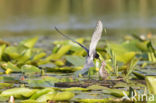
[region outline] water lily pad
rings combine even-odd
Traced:
[[[63,101],[67,101],[71,99],[75,96],[74,93],[70,92],[61,92],[55,93],[57,92],[53,93],[49,92],[48,94],[43,95],[36,100],[39,102],[46,102],[48,100]]]
[[[109,88],[103,86],[97,85],[94,85],[87,87],[87,89],[92,90],[109,90]]]
[[[30,100],[32,99],[28,100],[23,100],[19,103],[39,103],[35,100]]]
[[[39,80],[28,80],[28,83],[29,87],[53,87],[54,85],[54,81],[43,80],[41,79]]]
[[[22,65],[21,71],[24,73],[29,74],[36,73],[40,73],[42,71],[40,69],[35,66],[31,65],[24,65],[23,67]]]
[[[43,95],[49,93],[50,92],[54,92],[56,91],[52,88],[46,88],[41,90],[40,90],[33,94],[30,99],[36,99]]]
[[[78,100],[79,102],[86,103],[110,103],[112,99],[111,98],[108,98],[104,99],[82,99]]]
[[[5,70],[9,69],[13,72],[20,72],[22,70],[14,64],[10,62],[7,63],[3,63],[1,64],[2,68],[6,69]]]
[[[11,88],[13,89],[8,89],[2,92],[1,95],[2,96],[8,96],[6,97],[14,96],[16,98],[24,98],[22,97],[26,98],[30,97],[32,94],[36,92],[37,91],[32,89],[26,88]]]
[[[60,90],[67,91],[88,91],[90,89],[78,87],[71,87],[69,88],[64,88]]]

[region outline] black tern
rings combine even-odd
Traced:
[[[103,25],[101,21],[99,20],[97,23],[96,27],[92,36],[91,41],[89,48],[89,49],[85,47],[85,46],[74,40],[69,37],[61,32],[60,30],[55,27],[56,31],[63,36],[68,39],[69,39],[75,43],[76,43],[80,46],[87,52],[86,61],[86,62],[82,70],[77,71],[74,73],[77,78],[79,75],[83,75],[88,74],[89,68],[94,67],[94,63],[93,60],[94,58],[99,59],[99,56],[97,52],[96,53],[96,48],[97,44],[101,37],[103,29]]]

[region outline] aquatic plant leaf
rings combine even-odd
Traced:
[[[110,103],[112,100],[112,98],[108,98],[104,99],[82,99],[78,100],[78,102],[83,103]]]
[[[60,67],[61,66],[65,65],[65,60],[61,59],[57,60],[53,63],[56,63],[54,64]]]
[[[65,45],[61,47],[56,54],[52,54],[45,59],[47,60],[55,60],[59,59],[63,56],[70,50],[71,46],[69,45]]]
[[[27,39],[20,42],[20,45],[23,45],[29,48],[33,48],[38,39],[38,37],[34,37],[34,38]]]
[[[87,88],[87,89],[92,90],[109,90],[109,88],[103,86],[97,85],[92,85],[88,87]]]
[[[39,103],[35,100],[29,99],[27,100],[23,100],[19,103]]]
[[[54,85],[54,83],[59,82],[63,81],[62,80],[58,78],[54,77],[46,76],[41,77],[43,78],[33,79],[28,80],[28,83],[30,87],[53,87]]]
[[[2,60],[2,56],[5,48],[6,48],[6,45],[1,45],[0,48],[0,62]]]
[[[131,72],[138,78],[141,79],[145,80],[143,79],[145,79],[145,75],[140,73],[136,71]]]
[[[52,93],[48,92],[50,93],[40,96],[37,100],[39,102],[46,102],[48,100],[54,101],[52,100],[61,101],[67,101],[71,99],[75,96],[74,93],[70,92],[64,92]]]
[[[13,84],[9,83],[0,83],[0,89],[3,89],[13,87]]]
[[[113,50],[116,55],[116,57],[117,61],[122,62],[125,64],[128,63],[132,58],[133,60],[133,58],[136,54],[136,52],[130,51],[123,46],[119,44],[110,43],[109,46],[109,48]]]
[[[8,55],[9,55],[9,57],[14,59],[20,56],[19,52],[18,51],[17,47],[13,46],[10,46],[6,48],[4,52],[5,53]]]
[[[134,52],[128,52],[126,53],[125,53],[121,55],[117,55],[117,60],[124,63],[125,64],[129,62],[135,57],[136,53]]]
[[[132,40],[128,42],[124,42],[122,45],[127,51],[132,52],[140,52],[141,50],[136,44],[140,42],[141,41],[136,40]]]
[[[120,89],[110,89],[110,94],[116,97],[123,97],[124,96],[123,91],[127,94],[128,94],[128,92]]]
[[[30,99],[34,99],[34,100],[45,94],[49,93],[50,92],[54,92],[56,91],[52,88],[47,88],[40,90],[33,94]]]
[[[156,76],[146,76],[146,78],[145,78],[148,89],[151,94],[156,94]]]
[[[32,94],[36,92],[37,91],[32,89],[26,88],[11,88],[13,89],[8,89],[2,92],[1,95],[2,96],[8,96],[6,97],[14,96],[16,98],[23,98],[23,97],[27,98],[31,96]]]
[[[118,88],[122,88],[130,86],[126,83],[122,82],[118,82],[118,83],[113,86],[113,87]]]
[[[18,78],[13,77],[9,76],[0,76],[0,82],[9,83],[14,83],[18,82]]]
[[[33,57],[32,61],[36,61],[41,59],[42,58],[46,56],[46,53],[42,52],[37,54]]]
[[[38,63],[39,67],[44,68],[53,68],[57,66],[53,63],[48,63],[40,65]]]
[[[43,79],[37,80],[35,80],[31,79],[33,80],[28,80],[28,83],[29,87],[53,87],[54,85],[54,81],[42,80]]]
[[[32,52],[32,50],[30,49],[28,49],[24,51],[22,55],[19,55],[21,56],[15,59],[19,62],[16,63],[21,64],[23,64],[24,63],[31,58]]]
[[[9,99],[9,97],[3,96],[0,95],[0,103],[7,103]]]
[[[90,89],[78,87],[71,87],[69,88],[64,88],[60,90],[67,91],[88,91]]]
[[[10,72],[20,72],[22,70],[14,64],[13,64],[10,62],[6,63],[2,63],[1,66],[3,68],[6,70],[9,69],[12,71]]]
[[[139,49],[145,52],[149,51],[148,50],[147,44],[150,42],[147,41],[143,41],[145,42],[137,42],[136,45]]]
[[[49,72],[73,72],[79,70],[83,69],[81,68],[83,67],[77,67],[65,66],[66,67],[62,67],[48,68],[46,69],[48,73]]]
[[[66,60],[75,66],[83,66],[85,62],[85,58],[81,56],[65,56]]]
[[[40,69],[35,66],[31,65],[24,65],[21,67],[21,71],[24,73],[29,74],[36,73],[40,73],[42,71]]]
[[[137,64],[138,60],[139,59],[133,58],[130,62],[129,66],[127,70],[127,74],[126,74],[125,78],[129,77],[129,76],[134,70]]]

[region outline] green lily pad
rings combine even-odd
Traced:
[[[35,66],[31,65],[24,65],[23,67],[22,65],[21,71],[24,73],[28,74],[37,73],[41,73],[41,70]]]
[[[13,72],[20,72],[22,70],[14,64],[13,64],[10,62],[6,63],[3,63],[1,64],[2,68],[6,69],[5,70],[9,69]]]
[[[16,98],[24,98],[22,97],[26,98],[30,97],[32,94],[36,92],[37,91],[32,89],[26,88],[11,88],[13,89],[8,89],[2,92],[1,95],[2,96],[8,96],[6,97],[14,96]]]
[[[35,100],[34,100],[28,99],[30,100],[23,100],[19,103],[39,103]]]
[[[47,88],[40,90],[33,94],[30,99],[34,99],[34,100],[45,94],[49,93],[50,92],[54,92],[56,91],[52,88]]]
[[[54,81],[42,80],[43,79],[39,80],[28,80],[28,83],[29,87],[53,87],[54,85]]]
[[[92,90],[106,90],[110,88],[108,88],[103,86],[97,85],[93,85],[88,87],[87,88],[87,89]]]
[[[82,99],[78,100],[78,102],[85,103],[110,103],[112,99],[111,98],[108,98],[104,99]]]
[[[49,92],[48,94],[43,95],[36,100],[39,102],[46,102],[48,100],[63,101],[67,101],[71,99],[75,96],[74,93],[70,92],[61,92],[55,93],[57,92],[53,93]]]
[[[60,90],[67,91],[88,91],[90,89],[78,87],[71,87],[69,88],[64,88]]]

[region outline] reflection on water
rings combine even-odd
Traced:
[[[54,29],[54,25],[64,30],[69,33],[71,31],[77,34],[88,34],[92,32],[91,30],[95,27],[95,24],[98,19],[101,19],[103,22],[105,27],[107,27],[109,32],[108,33],[116,35],[118,34],[133,33],[145,33],[149,32],[156,33],[155,29],[156,27],[156,0],[11,0],[13,1],[7,0],[0,0],[0,35],[13,35],[18,34],[22,35],[27,34],[56,34],[52,33]]]

